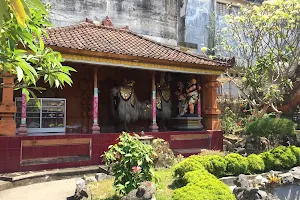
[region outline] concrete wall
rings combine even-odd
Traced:
[[[177,21],[178,5],[177,7],[178,0],[42,0],[43,2],[51,5],[50,16],[51,22],[56,26],[63,26],[75,24],[84,21],[86,17],[95,20],[102,21],[107,16],[111,17],[113,24],[117,27],[123,27],[128,25],[131,31],[144,35],[147,35],[155,38],[159,38],[160,41],[170,45],[177,45]]]
[[[208,45],[209,31],[209,23],[211,14],[214,8],[215,0],[188,0],[184,1],[184,7],[183,5],[181,11],[180,15],[185,17],[185,24],[184,29],[185,27],[184,34],[183,32],[185,42],[192,43],[194,43],[198,45],[198,50],[200,50],[202,46],[203,47],[207,47]]]

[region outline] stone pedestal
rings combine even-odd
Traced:
[[[181,116],[183,117],[179,117],[173,118],[174,126],[175,129],[182,130],[199,130],[203,129],[203,127],[201,123],[201,119],[203,118],[196,116]]]
[[[28,131],[27,126],[26,124],[21,124],[18,130],[19,135],[27,135]]]
[[[154,138],[153,136],[140,136],[138,139],[143,143],[149,145],[151,145]]]

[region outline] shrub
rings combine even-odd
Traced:
[[[188,172],[205,168],[209,172],[213,174],[218,177],[225,175],[227,164],[227,162],[224,157],[219,156],[217,155],[205,156],[193,155],[181,162],[175,166],[175,175],[177,175],[181,177],[187,172]]]
[[[297,160],[297,165],[300,165],[300,148],[295,146],[291,146],[289,147],[295,156]]]
[[[270,152],[264,152],[260,154],[259,153],[259,158],[260,156],[263,160],[265,165],[265,171],[269,171],[273,169],[274,167],[274,162],[275,160],[273,154]]]
[[[221,177],[225,175],[227,167],[227,160],[223,157],[216,155],[211,155],[213,156],[209,156],[203,157],[208,160],[210,164],[206,169],[207,170],[211,173],[218,177]]]
[[[255,154],[252,154],[247,157],[248,163],[248,169],[249,173],[259,173],[264,171],[265,167],[264,160],[259,156]]]
[[[248,162],[247,158],[244,157],[238,154],[234,153],[231,153],[227,155],[226,154],[225,158],[227,161],[228,162],[227,167],[227,173],[229,174],[236,175],[240,174],[244,174],[248,172]]]
[[[190,156],[176,165],[175,166],[174,168],[175,176],[182,177],[184,176],[186,172],[190,172],[191,171],[204,169],[203,164],[202,166],[196,158],[196,156]]]
[[[283,136],[288,135],[293,135],[295,132],[296,124],[291,120],[283,118],[276,118],[268,116],[264,116],[266,117],[256,119],[254,122],[250,123],[246,126],[246,133],[255,136],[260,136],[267,137],[279,135]]]
[[[105,152],[104,157],[106,165],[110,165],[114,174],[115,178],[114,185],[115,189],[119,194],[124,195],[128,193],[132,190],[137,188],[141,182],[146,180],[151,181],[153,176],[152,169],[154,152],[152,146],[144,144],[138,140],[137,135],[131,136],[130,134],[123,132],[119,137],[120,142],[114,145],[109,147],[109,151]]]
[[[157,167],[168,167],[172,166],[175,162],[176,159],[173,152],[169,147],[169,143],[162,139],[158,138],[159,139],[154,139],[152,145],[155,152],[157,156],[154,160],[154,166]]]
[[[285,146],[280,146],[276,148],[272,150],[271,151],[272,156],[273,154],[274,160],[274,170],[277,170],[288,169],[296,165],[297,161],[296,157],[290,148],[284,147]]]
[[[214,176],[207,171],[205,170],[198,170],[186,173],[183,179],[186,184],[187,185],[183,187],[175,190],[172,197],[172,200],[234,200],[235,198],[228,186],[219,180]]]

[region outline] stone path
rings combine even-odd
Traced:
[[[73,179],[68,179],[48,182],[42,183],[33,184],[31,185],[18,187],[6,190],[0,192],[0,200],[67,200],[67,198],[73,195],[74,195],[75,189],[75,182],[76,178],[71,178]]]

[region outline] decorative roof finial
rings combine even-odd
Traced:
[[[101,25],[111,27],[113,27],[113,24],[111,19],[107,16],[106,17],[102,22]]]

